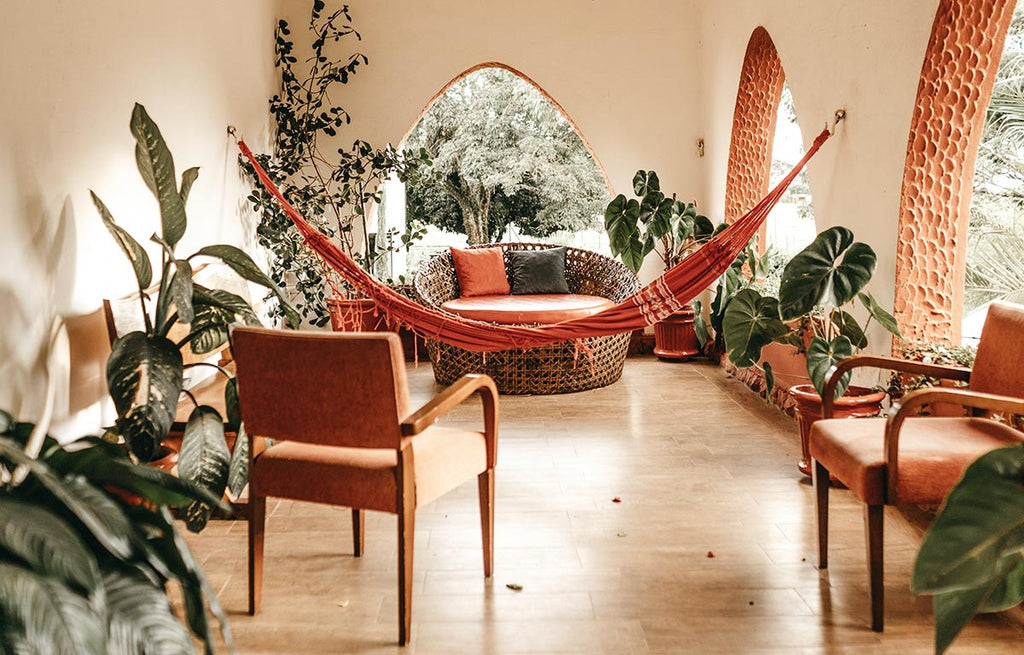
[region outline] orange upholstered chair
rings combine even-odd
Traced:
[[[415,510],[474,477],[478,479],[482,532],[484,576],[492,574],[494,474],[498,419],[497,392],[490,377],[478,375],[465,376],[414,413],[410,413],[403,352],[398,337],[392,333],[344,333],[290,332],[238,327],[232,335],[243,424],[250,435],[279,441],[262,452],[253,451],[250,473],[249,574],[249,610],[252,615],[260,610],[266,501],[268,496],[352,507],[355,556],[362,552],[364,509],[398,514],[398,572],[399,642],[404,645],[410,637],[414,522]],[[483,399],[483,427],[481,431],[433,426],[435,420],[478,391]]]
[[[831,373],[823,398],[823,419],[813,424],[810,435],[810,452],[815,464],[813,473],[816,495],[820,568],[827,568],[827,536],[829,473],[842,482],[864,502],[873,631],[883,630],[884,600],[883,573],[883,505],[939,505],[971,462],[986,452],[1024,440],[1024,433],[986,417],[992,413],[1024,415],[1024,306],[996,302],[990,306],[973,368],[946,367],[885,357],[857,356],[842,360]],[[866,419],[831,419],[833,390],[842,373],[861,366],[884,368],[941,378],[969,381],[969,388],[933,387],[908,393],[885,421]],[[940,417],[918,416],[923,405],[932,403],[955,403],[971,409],[969,417]]]

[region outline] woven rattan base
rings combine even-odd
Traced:
[[[443,385],[450,385],[466,373],[485,373],[493,378],[500,393],[518,395],[536,394],[540,395],[576,392],[606,386],[618,380],[622,374],[630,333],[615,335],[583,339],[585,347],[577,351],[574,341],[562,342],[529,349],[512,349],[489,353],[472,352],[434,340],[427,340],[427,347],[436,381]]]

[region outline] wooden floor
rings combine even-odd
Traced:
[[[246,523],[220,520],[189,540],[228,613],[240,653],[546,653],[931,653],[933,625],[929,599],[911,597],[907,582],[920,533],[902,512],[886,510],[886,632],[870,631],[861,508],[846,491],[833,491],[830,570],[816,570],[812,490],[796,469],[799,447],[795,422],[769,407],[711,363],[661,363],[651,358],[629,358],[622,381],[603,389],[555,397],[502,397],[497,479],[495,576],[483,579],[475,482],[417,512],[412,639],[405,649],[397,647],[396,519],[390,515],[370,514],[366,534],[367,554],[353,559],[347,510],[283,501],[269,504],[263,613],[246,616]],[[956,643],[951,653],[1024,653],[1024,633],[1019,612],[976,619]],[[436,391],[428,364],[409,370],[415,405]],[[478,400],[453,413],[451,422],[473,424],[480,413]]]

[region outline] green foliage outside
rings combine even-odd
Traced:
[[[967,248],[964,305],[966,315],[992,300],[1003,299],[1012,302],[1024,302],[1024,10],[1019,5],[1012,19],[997,76],[976,161]]]
[[[407,217],[455,233],[466,234],[470,245],[498,240],[510,224],[525,236],[545,237],[559,231],[575,231],[597,227],[609,194],[601,173],[572,126],[538,90],[518,76],[502,68],[487,68],[471,73],[451,86],[425,114],[406,142],[411,149],[424,148],[433,162],[436,177],[407,183]]]

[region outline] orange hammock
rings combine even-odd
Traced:
[[[394,322],[407,326],[418,333],[471,351],[490,352],[514,348],[529,348],[562,341],[609,335],[640,329],[664,319],[678,310],[715,282],[735,260],[803,167],[831,135],[826,127],[788,175],[746,214],[715,235],[691,255],[629,298],[597,314],[553,324],[530,327],[493,324],[464,318],[419,305],[377,281],[325,235],[307,222],[289,203],[259,164],[243,140],[238,141],[239,149],[251,163],[264,186],[275,197],[313,251],[363,295],[369,298]]]

